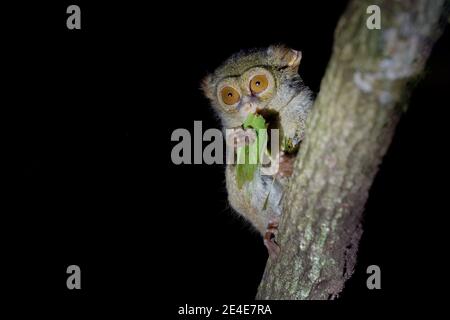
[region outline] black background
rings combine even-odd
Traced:
[[[12,146],[12,164],[5,169],[12,178],[4,195],[12,204],[5,210],[4,243],[8,255],[3,264],[9,269],[4,278],[12,284],[11,296],[41,298],[74,309],[116,302],[161,306],[170,314],[175,314],[177,305],[188,303],[236,303],[253,299],[264,268],[267,255],[260,236],[254,232],[228,208],[222,166],[194,165],[175,166],[170,160],[172,130],[184,127],[193,132],[193,120],[202,120],[204,129],[220,126],[199,89],[200,80],[231,54],[241,49],[284,43],[303,52],[300,74],[313,91],[317,93],[331,52],[334,27],[345,6],[345,1],[247,3],[141,5],[124,2],[59,1],[54,3],[19,4],[4,14],[8,17],[4,50],[7,80],[3,87],[7,114],[3,119],[7,144]],[[437,244],[442,240],[437,229],[447,211],[440,206],[446,202],[446,188],[438,184],[447,178],[446,163],[450,41],[448,28],[432,53],[424,79],[414,90],[408,112],[404,115],[372,188],[364,217],[364,229],[355,274],[347,284],[338,304],[356,301],[376,304],[399,300],[430,297],[429,285],[440,285],[444,272],[436,261]],[[82,272],[82,291],[69,291],[66,287],[66,267],[72,264],[80,265]],[[82,13],[82,30],[66,30],[66,7],[72,3],[80,5]],[[366,267],[372,264],[380,265],[382,273],[382,290],[369,291],[366,287]],[[315,312],[312,307],[294,303],[276,305],[280,313],[285,308]]]

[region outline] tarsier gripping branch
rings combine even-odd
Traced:
[[[256,135],[254,140],[241,138],[248,133],[248,128],[259,129],[263,127],[270,129],[278,129],[281,143],[281,151],[273,150],[264,154],[279,160],[279,168],[273,176],[264,174],[264,168],[239,164],[227,165],[226,174],[226,182],[229,202],[234,209],[248,220],[264,237],[264,242],[271,257],[275,257],[280,250],[274,239],[283,205],[283,196],[292,172],[292,165],[304,137],[306,119],[313,103],[313,95],[310,89],[306,87],[298,73],[298,68],[302,57],[301,52],[282,46],[271,46],[264,49],[240,52],[232,56],[211,74],[204,79],[202,87],[212,106],[219,116],[224,129],[237,128],[233,132],[237,141],[236,146],[238,155],[246,152],[249,145],[264,138]]]

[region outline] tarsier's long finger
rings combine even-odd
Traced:
[[[268,228],[278,228],[279,224],[279,221],[276,219],[270,219],[268,223]]]

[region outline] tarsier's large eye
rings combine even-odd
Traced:
[[[267,89],[268,85],[268,80],[266,76],[264,75],[257,75],[253,77],[250,82],[250,89],[252,92],[253,93],[260,93]]]
[[[240,95],[239,95],[238,91],[233,88],[229,86],[225,86],[221,91],[221,97],[223,102],[228,105],[233,105],[237,103],[240,99]]]

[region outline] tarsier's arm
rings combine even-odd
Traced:
[[[273,176],[262,176],[260,171],[256,172],[254,181],[248,183],[239,191],[236,181],[236,171],[234,165],[228,165],[226,171],[227,189],[231,206],[238,212],[247,218],[260,233],[264,235],[268,225],[271,220],[276,220],[281,213],[282,205],[281,200],[286,186],[289,180],[285,172],[292,172],[292,165],[299,148],[300,143],[304,137],[306,119],[313,102],[312,93],[306,88],[295,98],[280,112],[280,122],[282,134],[281,141],[286,141],[286,145],[280,145],[285,156],[278,159],[280,162],[278,172]],[[270,203],[264,211],[262,207],[269,193],[269,199]]]
[[[280,113],[280,120],[283,133],[283,140],[289,144],[281,147],[287,148],[285,151],[289,153],[290,151],[297,153],[300,143],[303,139],[305,134],[306,124],[307,117],[314,101],[312,92],[306,86],[301,91],[286,108],[282,109]]]

